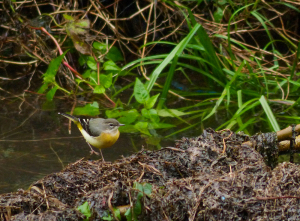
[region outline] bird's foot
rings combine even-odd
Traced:
[[[99,155],[99,153],[93,150],[92,146],[88,143],[87,144],[89,145],[91,152],[90,150],[90,155],[95,154],[95,155]]]
[[[99,155],[99,153],[93,150],[90,151],[90,155],[96,154],[94,155]]]

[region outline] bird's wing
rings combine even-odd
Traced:
[[[95,136],[90,130],[89,126],[90,122],[90,119],[84,119],[78,118],[78,120],[82,126],[85,131],[91,136]]]
[[[105,127],[105,123],[103,118],[94,118],[90,120],[88,124],[90,135],[93,136],[98,137],[102,133],[105,128],[103,127]]]

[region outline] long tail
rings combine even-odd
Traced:
[[[68,114],[58,112],[60,113],[57,113],[71,120],[76,123],[79,122],[78,118],[75,117]]]

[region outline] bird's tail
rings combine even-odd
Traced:
[[[60,113],[57,113],[73,121],[74,122],[79,122],[78,118],[75,117],[68,114],[58,112]]]

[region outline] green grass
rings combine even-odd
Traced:
[[[128,123],[128,131],[138,131],[148,136],[160,136],[169,137],[184,133],[192,128],[209,127],[217,124],[216,129],[230,129],[236,131],[244,131],[249,134],[261,131],[277,131],[291,123],[297,121],[298,109],[300,100],[298,91],[300,86],[298,64],[300,54],[298,36],[291,22],[282,20],[284,14],[300,13],[296,5],[286,2],[278,2],[274,1],[268,4],[258,1],[182,1],[180,5],[172,1],[163,1],[170,7],[174,8],[185,20],[185,29],[181,28],[181,37],[176,43],[163,39],[146,43],[142,48],[148,48],[158,46],[172,48],[169,53],[163,53],[149,54],[122,66],[117,62],[122,60],[122,53],[115,47],[109,51],[105,44],[92,45],[96,51],[108,54],[101,59],[96,60],[92,57],[82,57],[88,68],[84,75],[85,80],[76,80],[79,85],[90,91],[86,84],[93,88],[93,92],[97,94],[104,94],[108,93],[111,99],[119,99],[121,94],[132,94],[128,99],[116,102],[116,109],[107,112],[108,116],[118,118]],[[120,88],[117,83],[120,78],[128,79],[128,83]],[[205,16],[205,22],[198,17],[206,11],[211,13]],[[107,82],[107,86],[99,84],[99,80]]]
[[[296,63],[299,56],[299,46],[285,34],[277,30],[270,17],[265,17],[265,6],[252,3],[241,7],[236,6],[228,22],[227,34],[216,34],[209,37],[205,29],[196,22],[192,12],[188,10],[186,17],[190,32],[172,51],[169,55],[164,58],[150,76],[150,81],[146,83],[149,91],[159,82],[158,78],[164,75],[165,81],[157,108],[172,108],[168,103],[168,97],[172,97],[169,92],[172,81],[179,81],[177,75],[179,70],[184,70],[189,79],[201,78],[201,85],[198,89],[217,92],[202,100],[202,93],[188,92],[175,91],[181,96],[190,97],[196,101],[198,96],[201,101],[188,107],[177,108],[181,111],[192,110],[189,118],[179,119],[180,124],[186,124],[181,129],[168,136],[187,130],[210,119],[221,111],[227,111],[227,120],[216,129],[228,128],[237,131],[243,130],[247,133],[254,133],[253,126],[260,124],[263,131],[280,131],[280,125],[287,126],[283,123],[278,124],[277,115],[285,111],[289,115],[293,112],[299,112],[293,108],[298,106],[299,100],[297,90],[299,86],[298,80],[291,80],[296,72]],[[267,39],[266,43],[258,48],[234,38],[231,22],[235,22],[243,15],[247,16],[245,20],[250,20],[261,28],[260,32],[264,32]],[[296,60],[292,62],[279,63],[284,57],[277,47],[278,42],[290,47],[291,53],[296,52]],[[284,102],[286,98],[282,98],[282,91],[289,93],[289,97],[295,101]],[[192,120],[194,115],[199,118],[199,122],[192,124],[186,123]],[[248,55],[245,60],[237,50],[246,51]],[[219,46],[211,41],[219,39],[225,43]],[[255,27],[248,21],[249,26],[244,30],[250,30]],[[238,32],[241,28],[236,24],[234,30]],[[284,4],[294,10],[299,10],[286,3]],[[272,60],[266,60],[265,56],[271,56]],[[281,75],[280,70],[284,69],[286,73]],[[146,61],[150,62],[153,58],[149,57]],[[297,119],[297,117],[289,116],[290,119]],[[197,92],[197,87],[193,86],[193,90]],[[186,85],[188,88],[193,85]]]

